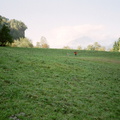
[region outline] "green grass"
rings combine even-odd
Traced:
[[[78,55],[74,57],[74,50],[45,49],[29,48],[20,48],[0,47],[0,120],[55,120],[119,120],[120,118],[120,81],[120,53],[114,52],[83,51],[77,51]],[[69,53],[69,56],[66,54]]]

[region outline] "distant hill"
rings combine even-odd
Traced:
[[[87,37],[83,37],[76,39],[69,42],[68,45],[69,46],[72,48],[76,48],[80,45],[82,48],[87,47],[87,45],[94,43],[93,42],[93,40],[91,38]]]
[[[67,45],[72,48],[75,49],[79,46],[83,47],[81,48],[83,49],[87,47],[89,45],[94,43],[94,42],[97,42],[97,39],[96,41],[95,40],[90,38],[91,37],[83,36],[85,37],[81,37],[74,40],[70,41]],[[109,42],[109,43],[104,40],[103,42],[103,40],[100,42],[98,42],[101,46],[103,46],[107,49],[113,48],[112,47],[114,42]],[[109,41],[114,41],[112,40],[111,40]]]

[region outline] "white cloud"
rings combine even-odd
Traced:
[[[49,31],[44,31],[40,34],[39,34],[35,32],[30,32],[32,33],[28,36],[33,35],[34,35],[34,39],[32,38],[34,45],[35,45],[37,41],[39,41],[41,36],[45,36],[47,39],[47,41],[51,48],[62,48],[63,46],[70,45],[67,43],[69,43],[73,40],[80,39],[78,38],[84,38],[84,37],[88,38],[88,40],[84,39],[84,40],[81,39],[80,43],[78,44],[81,45],[83,47],[88,46],[86,45],[93,44],[95,42],[97,42],[104,46],[107,46],[111,44],[116,40],[119,38],[118,34],[116,35],[108,30],[109,29],[105,27],[107,26],[100,25],[96,25],[84,24],[86,25],[70,26],[64,26],[52,29]],[[39,31],[38,29],[37,31]]]
[[[47,37],[48,40],[51,47],[62,47],[66,45],[71,41],[82,37],[86,37],[84,36],[88,37],[94,41],[92,42],[97,42],[95,41],[99,42],[103,40],[103,41],[107,38],[108,34],[107,32],[106,34],[106,30],[105,26],[101,25],[94,25],[86,24],[86,25],[70,26],[64,26],[57,28],[53,29],[49,34]],[[82,42],[84,42],[83,40]]]

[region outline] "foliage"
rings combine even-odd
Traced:
[[[27,29],[26,25],[22,22],[14,19],[10,20],[9,19],[2,16],[1,15],[2,23],[0,25],[0,29],[3,25],[7,25],[9,27],[11,36],[14,38],[12,39],[18,39],[22,37],[25,37],[25,30]]]
[[[96,42],[92,45],[88,45],[87,48],[87,50],[91,50],[100,51],[105,51],[105,47],[101,46],[98,42]]]
[[[27,48],[8,48],[1,47],[0,50],[1,54],[0,61],[0,120],[18,119],[21,120],[119,120],[120,118],[119,114],[120,96],[120,73],[119,75],[120,67],[120,52],[108,52],[90,51],[78,50],[78,56],[74,57],[74,50],[43,49]],[[69,56],[65,55],[69,52]]]
[[[82,47],[80,45],[76,48],[79,50],[82,50]]]
[[[93,45],[88,45],[87,48],[87,50],[95,50]]]
[[[37,48],[41,48],[40,42],[37,42],[35,47]]]
[[[5,25],[4,24],[0,30],[0,46],[6,46],[7,43],[10,44],[13,42],[12,36],[10,34],[10,30],[8,26]]]
[[[64,46],[63,49],[72,49],[68,46]]]
[[[8,22],[7,24],[8,19],[4,17],[0,16],[0,29],[2,29],[3,25],[7,25],[9,28]]]
[[[23,22],[15,20],[14,18],[13,20],[11,20],[8,22],[10,26],[11,30],[11,35],[12,35],[14,39],[18,39],[22,37],[25,37],[25,33],[24,32],[27,28],[25,24]]]
[[[49,48],[49,46],[46,42],[44,45],[43,43],[41,48]]]
[[[118,51],[120,52],[120,39],[119,37],[118,41],[115,41],[113,47],[113,51],[119,52]]]
[[[2,17],[0,15],[0,26],[2,22]]]
[[[11,46],[14,47],[25,47],[30,48],[28,47],[33,47],[33,45],[31,41],[32,40],[30,40],[27,38],[21,38],[17,40],[14,40],[14,41]]]

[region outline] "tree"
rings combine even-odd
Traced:
[[[11,29],[10,28],[10,32],[14,39],[24,38],[25,36],[25,31],[27,28],[27,27],[23,22],[13,19],[11,20],[8,21],[8,22]]]
[[[87,50],[95,50],[93,45],[88,45],[87,48]]]
[[[37,48],[49,48],[49,45],[47,44],[47,40],[43,35],[40,40],[40,42],[37,42],[36,45]]]
[[[64,46],[63,49],[72,49],[68,46]]]
[[[49,48],[49,46],[46,42],[45,44],[42,44],[42,48]]]
[[[105,47],[103,46],[99,48],[99,51],[105,51]]]
[[[101,46],[98,42],[96,42],[92,45],[88,45],[87,48],[87,50],[91,50],[100,51],[105,51],[105,47]]]
[[[76,48],[79,50],[82,50],[82,47],[80,45]]]
[[[13,42],[12,36],[10,34],[10,30],[8,26],[4,25],[3,25],[0,31],[0,46],[6,46],[7,43],[10,44]]]
[[[2,17],[0,15],[0,26],[2,22]]]
[[[14,19],[10,20],[9,19],[2,16],[0,16],[0,22],[2,18],[2,22],[0,24],[0,30],[4,24],[5,25],[9,27],[11,36],[14,38],[12,39],[18,39],[22,37],[23,39],[25,36],[25,31],[27,28],[27,26],[22,22]]]
[[[94,46],[94,50],[95,50],[99,51],[101,47],[101,45],[97,42],[96,42],[92,45]]]
[[[43,35],[40,40],[41,45],[48,43],[47,42],[47,40]]]
[[[31,39],[30,41],[28,38],[21,38],[17,40],[14,40],[14,44],[13,42],[11,46],[14,47],[23,47],[32,48],[33,47],[33,43],[32,45]]]
[[[118,49],[117,42],[115,40],[113,47],[113,51],[118,51]]]
[[[37,48],[41,48],[40,42],[37,42],[35,47]]]
[[[117,51],[116,52],[120,51],[120,38],[117,40],[119,41],[115,41],[113,47],[113,51]]]

